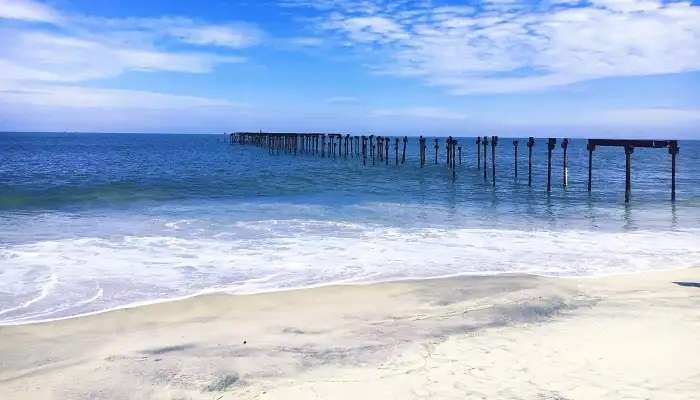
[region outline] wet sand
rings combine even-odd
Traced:
[[[467,277],[354,286],[339,286],[243,296],[217,294],[60,321],[28,325],[0,327],[0,399],[414,399],[425,398],[486,399],[695,399],[700,391],[700,268],[600,278],[568,279],[518,275]]]

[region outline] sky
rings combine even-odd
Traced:
[[[94,0],[0,0],[0,131],[160,132],[165,133],[218,133],[247,130],[333,132],[390,135],[457,135],[700,138],[700,1],[613,0],[498,0],[476,1],[423,0],[252,0],[248,1]]]

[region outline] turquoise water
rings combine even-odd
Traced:
[[[0,323],[16,323],[73,316],[128,305],[221,290],[243,293],[322,285],[455,275],[521,272],[561,276],[588,276],[700,265],[700,141],[681,141],[677,177],[677,202],[670,202],[670,156],[665,149],[636,149],[633,155],[632,202],[624,204],[624,151],[618,148],[600,148],[594,153],[593,192],[587,193],[587,153],[584,140],[573,140],[569,147],[569,187],[563,188],[562,148],[554,151],[552,193],[546,194],[546,139],[539,139],[535,146],[533,186],[527,186],[527,148],[521,139],[518,180],[513,177],[513,140],[501,137],[497,151],[497,182],[495,189],[476,167],[474,139],[461,138],[463,157],[454,183],[445,165],[442,139],[439,165],[433,165],[432,140],[428,144],[428,166],[418,167],[417,138],[410,138],[406,165],[395,166],[392,145],[389,165],[363,166],[358,158],[323,158],[304,155],[270,155],[266,149],[229,144],[225,135],[30,134],[0,134]]]

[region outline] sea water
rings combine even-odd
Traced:
[[[518,178],[514,178],[513,139],[501,138],[497,147],[495,188],[491,179],[491,148],[488,152],[488,178],[477,168],[474,138],[459,138],[463,155],[454,182],[445,164],[444,139],[440,139],[439,161],[435,166],[432,137],[428,142],[428,164],[419,167],[417,138],[409,138],[406,164],[396,166],[392,141],[389,164],[368,158],[366,167],[359,158],[271,154],[264,148],[230,144],[226,135],[0,133],[0,324],[14,324],[69,317],[137,304],[177,298],[213,291],[249,293],[328,285],[476,274],[527,273],[555,276],[592,276],[700,266],[700,142],[681,140],[677,167],[677,201],[670,202],[671,158],[666,149],[636,149],[632,157],[632,200],[624,203],[624,152],[622,148],[599,148],[594,152],[592,193],[587,192],[588,156],[585,140],[571,140],[568,150],[569,187],[563,188],[563,152],[558,142],[552,158],[552,193],[546,193],[547,139],[538,139],[533,150],[533,185],[528,187],[526,138],[520,140]]]

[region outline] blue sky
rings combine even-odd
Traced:
[[[542,1],[498,0],[466,2],[434,0],[300,0],[214,1],[0,0],[0,131],[66,131],[218,133],[237,130],[327,131],[386,134],[471,135],[475,134],[700,138],[700,5],[696,2],[665,2],[653,0],[546,0]]]

